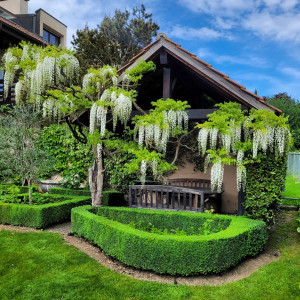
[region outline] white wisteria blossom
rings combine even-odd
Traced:
[[[115,130],[117,122],[119,120],[120,120],[122,125],[126,125],[130,117],[132,109],[132,102],[130,98],[121,93],[115,100],[114,102],[114,106],[112,107],[113,121],[113,126]]]
[[[221,161],[221,158],[219,158],[217,162],[212,165],[211,172],[211,189],[213,190],[217,190],[217,192],[221,192],[222,188],[224,171],[224,166]]]
[[[6,98],[8,95],[9,89],[12,85],[14,81],[15,77],[15,74],[19,67],[17,64],[17,58],[10,52],[6,52],[3,57],[3,62],[6,69],[6,71],[4,79],[4,97]]]
[[[206,128],[202,127],[199,131],[198,138],[198,142],[199,154],[200,152],[203,156],[204,155],[207,149],[207,143],[209,134],[209,130]]]
[[[143,185],[145,184],[146,178],[147,164],[146,160],[142,160],[141,162],[141,166],[140,169],[141,175],[140,180]]]
[[[21,102],[21,98],[23,85],[24,81],[21,80],[17,82],[15,88],[15,100],[17,105],[19,105]]]

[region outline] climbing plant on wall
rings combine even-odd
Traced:
[[[281,116],[277,116],[272,112],[268,110],[256,110],[252,109],[249,114],[241,110],[241,105],[236,103],[228,103],[215,105],[220,108],[210,115],[208,121],[197,126],[200,128],[198,138],[199,151],[200,155],[205,156],[205,168],[212,162],[211,175],[211,182],[212,188],[220,191],[222,187],[225,165],[237,165],[237,187],[238,191],[247,187],[247,198],[245,206],[247,214],[255,218],[259,218],[269,222],[274,220],[274,211],[279,194],[278,193],[282,188],[282,179],[284,181],[286,165],[286,158],[291,141],[291,137],[286,117]],[[271,184],[269,179],[270,173],[277,180]],[[253,178],[255,178],[256,188],[253,189]],[[257,170],[259,179],[254,176],[256,168]],[[261,193],[264,199],[260,199],[259,193]],[[248,169],[250,174],[247,180],[247,173]],[[274,163],[273,170],[269,165]],[[256,206],[255,201],[259,202]],[[279,181],[277,175],[281,178]],[[258,209],[259,205],[262,209]],[[266,162],[268,158],[268,165]],[[274,199],[274,192],[276,196]]]

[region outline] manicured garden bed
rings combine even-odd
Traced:
[[[83,237],[96,244],[104,250],[106,254],[116,258],[126,264],[137,268],[154,271],[159,273],[189,275],[200,273],[204,274],[221,272],[235,265],[247,256],[254,256],[263,250],[268,237],[267,227],[264,222],[241,217],[183,212],[176,212],[139,209],[106,207],[94,208],[90,206],[85,206],[72,209],[72,233]],[[155,228],[165,229],[169,230],[163,234],[158,234],[134,228],[132,221],[136,224],[140,222],[149,223]],[[178,234],[170,234],[170,231],[176,229]],[[199,232],[199,228],[206,227],[206,231]]]
[[[77,206],[81,206],[90,203],[90,197],[84,196],[68,196],[65,201],[61,201],[56,203],[52,203],[39,205],[19,204],[15,203],[4,203],[0,201],[0,224],[9,224],[14,225],[25,226],[33,228],[44,228],[51,224],[61,222],[70,219],[71,209]]]

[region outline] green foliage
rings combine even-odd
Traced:
[[[123,153],[125,154],[117,154],[112,157],[108,158],[103,158],[106,166],[106,171],[104,180],[105,180],[106,189],[112,188],[123,193],[128,193],[128,186],[134,183],[134,180],[137,180],[138,178],[137,174],[133,172],[130,172],[129,168],[125,167],[134,159],[134,155]]]
[[[201,225],[200,227],[196,228],[193,226],[190,227],[185,229],[180,229],[179,227],[171,229],[165,228],[155,227],[155,225],[150,222],[148,222],[144,220],[140,220],[136,222],[135,221],[131,221],[128,225],[136,229],[156,234],[163,235],[176,235],[180,236],[201,235],[209,235],[209,234],[218,232],[225,229],[222,223],[220,222],[214,222],[217,221],[211,218],[207,218]],[[161,224],[157,225],[161,226]]]
[[[262,251],[267,240],[267,232],[266,225],[262,222],[241,217],[198,214],[183,212],[176,212],[145,210],[122,208],[93,208],[89,206],[72,209],[72,232],[79,236],[82,236],[101,247],[107,254],[118,259],[128,265],[142,269],[152,270],[158,273],[162,273],[188,275],[198,273],[206,274],[212,272],[217,273],[237,264],[240,260],[249,255],[255,255]],[[155,222],[162,223],[166,229],[172,223],[177,225],[172,228],[178,228],[179,224],[184,224],[179,230],[187,230],[183,227],[192,224],[200,224],[205,222],[207,218],[222,222],[226,229],[209,235],[190,236],[168,235],[160,235],[135,229],[128,225],[132,220],[136,222],[142,219],[148,220],[156,227]],[[118,222],[112,220],[116,218]]]
[[[90,197],[84,196],[71,196],[64,199],[66,201],[62,201],[55,203],[37,205],[33,205],[10,203],[4,203],[0,201],[0,224],[9,224],[13,225],[30,227],[35,228],[44,228],[51,224],[65,221],[70,219],[71,211],[73,207],[84,205],[90,203]],[[66,200],[66,199],[71,199],[72,200]]]
[[[286,157],[279,157],[276,159],[270,155],[265,156],[259,153],[257,162],[247,165],[247,174],[246,197],[244,205],[245,211],[245,215],[255,219],[264,220],[267,224],[271,224],[275,223],[275,215],[280,201],[280,197],[285,185],[286,169]]]
[[[67,188],[50,188],[49,191],[50,194],[67,195],[84,196],[90,196],[90,192],[89,190],[85,190],[81,189],[79,190]]]
[[[151,61],[147,62],[140,60],[138,60],[139,63],[128,70],[126,70],[126,74],[128,75],[130,79],[133,83],[137,83],[138,81],[142,79],[142,74],[146,72],[154,71],[156,69],[156,65]]]
[[[232,134],[232,126],[240,125],[246,118],[244,113],[241,109],[241,104],[233,102],[226,103],[220,103],[215,105],[218,109],[211,114],[208,115],[209,119],[202,124],[200,124],[196,127],[200,128],[204,127],[205,128],[217,128],[220,133],[225,134]]]
[[[125,202],[124,197],[122,193],[117,191],[104,191],[103,194],[102,205],[105,206],[125,206]],[[49,194],[54,194],[59,195],[84,196],[90,196],[91,192],[88,190],[77,190],[65,188],[50,188]]]
[[[33,193],[30,201],[28,194],[5,194],[0,196],[0,201],[4,203],[16,203],[23,204],[38,205],[61,202],[67,199],[65,197],[61,197],[54,195],[50,195],[47,193],[43,194],[39,193]]]
[[[48,156],[54,156],[56,159],[56,164],[54,164],[50,172],[43,174],[45,179],[55,172],[61,172],[63,179],[63,186],[71,188],[77,188],[87,180],[87,169],[92,163],[93,155],[90,146],[78,142],[73,136],[70,130],[63,125],[54,124],[43,128],[41,136],[39,140],[39,144],[42,150],[46,152]]]
[[[39,117],[37,113],[33,112],[30,107],[14,107],[10,115],[0,116],[0,132],[1,136],[0,143],[0,153],[1,177],[5,180],[15,178],[16,176],[21,179],[23,185],[26,181],[29,187],[33,182],[38,181],[42,176],[45,173],[52,169],[55,163],[55,159],[40,148],[38,144],[38,139],[41,134]]]
[[[77,30],[76,35],[73,35],[73,39],[72,43],[76,51],[76,55],[79,60],[82,67],[82,73],[90,67],[98,68],[106,64],[119,67],[125,64],[145,46],[151,42],[152,38],[156,36],[157,31],[159,27],[156,22],[153,22],[151,16],[153,15],[147,13],[143,4],[142,7],[133,9],[132,15],[126,10],[123,12],[116,9],[113,17],[105,16],[100,25],[98,25],[96,29],[91,29],[87,26],[82,30]]]
[[[273,96],[274,97],[267,98],[267,102],[272,105],[282,110],[283,114],[288,117],[288,123],[292,132],[293,137],[294,141],[294,148],[296,149],[300,149],[300,104],[298,100],[294,99],[287,95],[287,93],[280,93]]]

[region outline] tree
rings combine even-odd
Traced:
[[[10,179],[17,177],[21,178],[23,185],[26,182],[29,188],[29,203],[32,204],[32,192],[31,188],[32,184],[40,179],[41,174],[52,168],[54,161],[53,157],[49,157],[46,153],[39,148],[38,143],[38,139],[41,133],[40,126],[40,119],[37,113],[33,112],[29,107],[16,107],[8,114],[0,117],[0,163],[2,170],[2,178]]]
[[[145,180],[147,170],[151,167],[156,177],[162,177],[164,172],[175,168],[176,157],[171,165],[163,159],[169,137],[175,137],[186,133],[188,121],[185,109],[189,107],[187,102],[171,100],[153,102],[154,108],[148,115],[136,102],[136,93],[134,89],[145,72],[149,72],[155,69],[155,65],[151,62],[141,62],[126,73],[122,79],[118,77],[116,69],[108,66],[97,69],[89,69],[80,85],[78,78],[79,63],[71,51],[50,46],[43,48],[24,43],[19,47],[10,48],[4,56],[5,73],[4,88],[5,95],[16,76],[19,80],[16,85],[16,103],[21,106],[30,101],[37,112],[42,112],[44,118],[52,121],[71,120],[77,120],[84,114],[89,115],[89,121],[86,125],[89,131],[88,140],[92,147],[94,158],[94,165],[89,170],[89,183],[91,191],[93,205],[101,205],[104,174],[106,170],[103,158],[120,153],[128,153],[134,157],[129,163],[125,164],[129,171],[141,174],[141,181]],[[143,114],[133,119],[129,133],[131,140],[123,140],[123,130],[131,115],[132,105]],[[134,134],[138,134],[138,144],[135,140]]]
[[[154,36],[156,36],[159,26],[152,19],[152,14],[148,14],[144,5],[139,8],[137,7],[133,9],[132,15],[126,10],[123,12],[119,10],[115,10],[115,14],[113,17],[105,16],[100,25],[98,25],[96,29],[91,29],[87,26],[82,30],[77,30],[76,35],[73,35],[73,39],[72,43],[76,52],[76,56],[78,59],[83,70],[86,71],[89,67],[98,68],[107,65],[115,66],[117,68],[123,66],[145,46],[149,44]]]
[[[288,122],[293,135],[294,141],[294,146],[296,149],[300,149],[300,105],[299,101],[296,100],[287,95],[287,93],[280,93],[273,96],[274,97],[267,98],[267,102],[272,105],[280,109],[287,117],[288,115]]]

